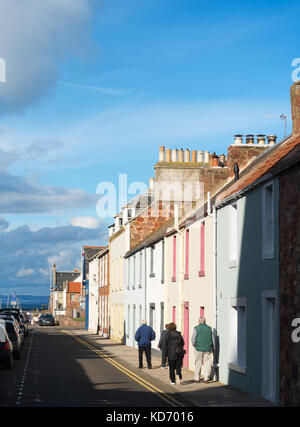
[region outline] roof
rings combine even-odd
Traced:
[[[71,293],[80,293],[81,291],[81,283],[79,282],[69,282],[68,287],[68,292]]]
[[[237,181],[233,180],[222,189],[216,197],[216,203],[218,204],[235,194],[247,188],[251,185],[255,183],[265,175],[272,170],[272,168],[280,162],[283,162],[285,157],[295,149],[299,148],[300,140],[300,134],[295,134],[288,137],[259,156],[244,169]]]
[[[93,257],[94,256],[101,250],[105,249],[104,245],[100,247],[96,246],[83,246],[85,257],[85,271],[87,275],[89,272],[89,263]]]
[[[132,255],[142,249],[146,247],[148,247],[157,242],[163,239],[168,228],[173,226],[174,220],[174,218],[171,218],[171,219],[165,222],[162,226],[157,229],[152,233],[145,238],[142,243],[139,244],[126,253],[124,257],[126,258]]]
[[[63,289],[64,282],[71,282],[75,281],[75,279],[79,277],[81,273],[79,272],[63,272],[57,271],[55,272],[56,278],[56,288],[60,291],[64,290]]]

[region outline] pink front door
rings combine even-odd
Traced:
[[[186,353],[183,360],[183,365],[184,367],[188,367],[189,353],[189,302],[184,302],[184,326],[183,337],[185,344],[184,349],[185,347]]]

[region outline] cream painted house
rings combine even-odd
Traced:
[[[203,207],[186,216],[166,234],[165,241],[165,317],[166,323],[172,322],[176,323],[178,329],[183,335],[185,342],[186,355],[184,359],[184,366],[191,370],[194,370],[195,359],[191,340],[193,329],[197,324],[200,316],[205,316],[208,325],[214,328],[215,324],[215,309],[214,254],[214,225],[213,216],[203,212]]]

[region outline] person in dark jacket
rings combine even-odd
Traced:
[[[151,358],[151,341],[155,340],[155,333],[151,326],[148,326],[146,320],[143,320],[141,325],[137,330],[135,334],[135,340],[136,340],[138,344],[139,356],[139,368],[143,368],[143,353],[145,352],[147,364],[149,369],[153,368],[152,367]]]
[[[166,368],[167,358],[165,342],[165,338],[167,333],[168,333],[168,324],[165,325],[165,330],[162,331],[158,345],[158,347],[162,352],[162,357],[161,368]]]
[[[182,370],[181,372],[183,359],[185,353],[184,346],[184,341],[182,336],[180,332],[176,330],[176,324],[171,322],[168,326],[168,332],[165,338],[166,347],[166,351],[169,363],[169,372],[171,384],[174,385],[176,384],[175,371],[179,378],[179,384],[181,384],[182,378]]]

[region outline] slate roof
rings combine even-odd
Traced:
[[[64,282],[73,282],[79,277],[81,273],[77,271],[78,272],[72,271],[74,272],[68,272],[56,271],[56,288],[58,291],[62,291],[64,286]]]
[[[245,168],[240,176],[239,180],[235,181],[233,180],[220,191],[216,197],[216,204],[220,203],[234,194],[245,189],[259,180],[272,171],[272,168],[276,166],[281,161],[283,162],[285,157],[295,149],[295,150],[299,147],[300,141],[300,134],[295,134],[288,137],[259,156]]]
[[[94,256],[95,255],[107,247],[103,246],[99,247],[95,246],[84,246],[83,249],[84,249],[85,257],[85,269],[86,277],[89,277],[87,276],[89,273],[89,263]]]

